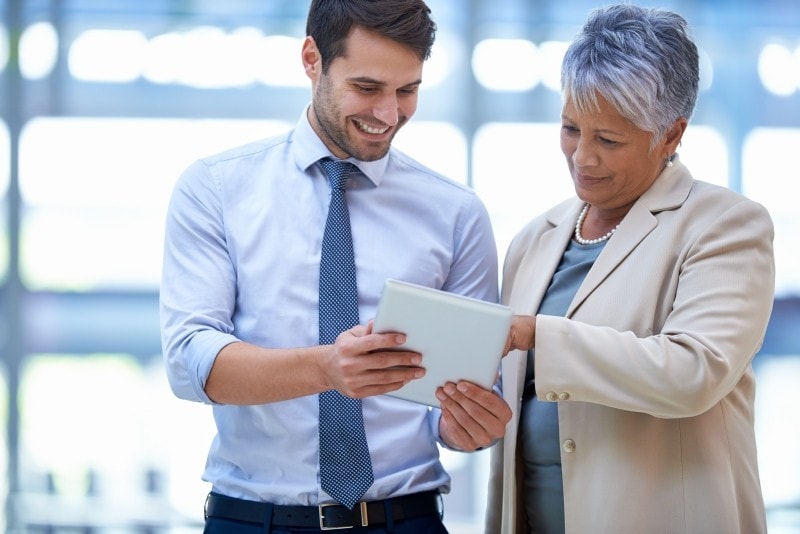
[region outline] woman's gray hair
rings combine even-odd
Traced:
[[[697,47],[689,35],[687,20],[669,10],[644,8],[635,5],[619,4],[594,10],[590,14],[583,28],[570,45],[563,59],[561,77],[562,99],[571,101],[579,112],[592,112],[598,109],[597,92],[625,117],[641,129],[653,133],[652,147],[658,143],[676,120],[682,117],[690,120],[697,99],[699,79],[699,60]]]

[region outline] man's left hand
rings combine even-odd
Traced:
[[[469,382],[463,381],[456,384],[449,383],[437,389],[436,396],[440,402],[442,413],[439,428],[442,440],[452,448],[467,451],[471,451],[487,447],[503,436],[507,425],[511,418],[512,412],[505,400],[494,392],[482,388]]]

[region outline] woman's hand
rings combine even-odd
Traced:
[[[535,345],[536,316],[516,315],[512,318],[511,325],[503,354],[505,355],[512,350],[526,350],[533,349]]]

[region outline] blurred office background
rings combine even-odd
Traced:
[[[309,84],[299,64],[307,0],[0,0],[0,355],[0,514],[0,528],[8,532],[159,533],[199,532],[207,486],[199,479],[213,427],[209,408],[174,399],[166,386],[161,359],[157,302],[165,208],[176,177],[193,159],[292,127],[309,97]],[[690,21],[702,51],[702,94],[679,153],[698,178],[728,186],[768,206],[776,224],[777,294],[766,341],[754,364],[759,378],[757,421],[761,473],[771,532],[800,532],[800,249],[800,4],[795,0],[643,0],[641,4],[675,8]],[[418,115],[395,140],[397,145],[435,169],[475,187],[492,213],[501,259],[511,237],[528,219],[573,191],[559,147],[559,62],[565,47],[596,0],[428,0],[440,29],[432,58],[426,65]],[[445,502],[447,523],[455,534],[478,532],[483,518],[488,455],[443,454],[455,483]]]

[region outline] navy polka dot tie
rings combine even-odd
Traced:
[[[351,163],[324,158],[320,163],[331,185],[331,199],[323,238],[320,265],[319,296],[319,344],[332,344],[341,332],[359,324],[356,274],[349,216],[345,196],[345,188],[349,175],[360,171]],[[361,401],[346,396],[335,390],[330,390],[319,394],[319,420],[320,472],[322,489],[339,502],[351,509],[361,498],[374,481],[373,472],[364,427]]]

